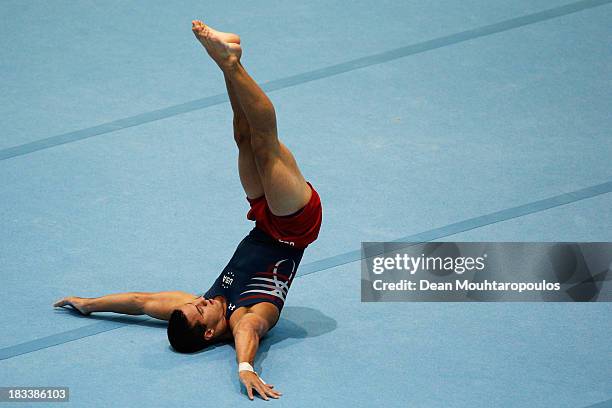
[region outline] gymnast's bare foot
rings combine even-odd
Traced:
[[[235,34],[216,31],[198,20],[192,21],[192,30],[196,37],[205,48],[208,53],[222,70],[229,69],[236,66],[240,59],[242,53],[239,36]]]

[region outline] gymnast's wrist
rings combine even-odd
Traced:
[[[240,362],[238,366],[238,370],[239,374],[244,371],[247,371],[255,373],[253,366],[248,362]]]
[[[90,298],[80,298],[81,300],[81,312],[84,314],[89,314],[94,311],[93,302],[96,299]]]
[[[241,379],[242,379],[246,378],[241,375],[246,372],[250,372],[254,374],[263,384],[267,384],[266,383],[253,368],[251,364],[248,362],[242,362],[240,363],[239,364],[239,368],[238,372]]]

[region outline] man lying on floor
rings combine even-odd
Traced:
[[[134,315],[146,314],[152,317],[168,321],[168,339],[175,350],[181,352],[194,352],[220,341],[234,341],[240,379],[252,401],[254,389],[263,399],[277,398],[282,394],[263,381],[252,368],[260,340],[277,322],[305,248],[317,238],[322,220],[322,208],[318,194],[302,175],[292,154],[277,136],[275,109],[270,100],[245,70],[240,61],[242,51],[239,37],[234,34],[216,31],[199,21],[193,21],[191,30],[223,72],[233,112],[234,138],[238,147],[238,167],[240,179],[250,205],[247,217],[256,223],[255,227],[240,243],[231,259],[209,290],[202,296],[179,291],[151,293],[137,292],[114,294],[97,298],[67,297],[56,302],[55,307],[71,306],[85,315],[95,312],[113,312]]]

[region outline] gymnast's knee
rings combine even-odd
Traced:
[[[251,146],[255,159],[257,163],[264,166],[280,156],[280,145],[277,137],[274,132],[256,132],[251,133]]]

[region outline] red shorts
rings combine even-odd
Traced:
[[[308,183],[312,190],[312,194],[308,203],[300,210],[296,213],[288,216],[275,216],[269,209],[265,196],[254,199],[247,198],[251,207],[247,215],[248,219],[256,222],[256,227],[260,229],[275,239],[279,241],[298,248],[305,248],[317,239],[322,221],[322,208],[320,198],[315,189]]]

